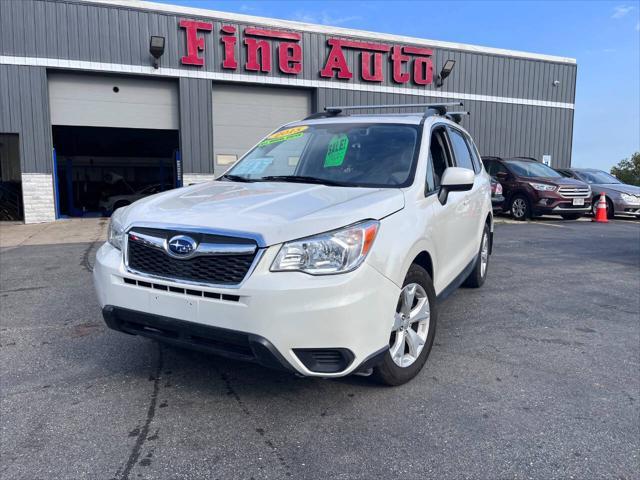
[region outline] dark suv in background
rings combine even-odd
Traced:
[[[524,157],[503,158],[497,157],[482,157],[483,162],[488,173],[502,184],[504,199],[503,211],[510,211],[515,220],[524,220],[536,215],[550,214],[561,215],[563,219],[574,220],[579,218],[590,211],[592,194],[590,187],[583,182],[570,178],[566,178],[551,168],[533,159]]]

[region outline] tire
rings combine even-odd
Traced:
[[[130,205],[130,202],[125,200],[122,200],[115,203],[112,212],[113,212],[119,208]]]
[[[615,215],[614,211],[614,207],[612,201],[607,197],[605,197],[607,206],[607,218],[609,219],[613,219]],[[597,205],[599,201],[600,196],[596,196],[598,197],[595,197],[592,203],[592,214],[595,218],[596,217],[597,209]]]
[[[529,199],[523,195],[516,195],[511,198],[510,203],[510,209],[512,217],[516,220],[521,221],[528,220],[531,216],[531,207]]]
[[[615,214],[614,206],[612,202],[609,198],[606,198],[607,204],[607,217],[608,219],[612,219],[614,218]]]
[[[488,269],[490,254],[489,256],[490,248],[490,232],[489,228],[485,223],[479,252],[473,270],[463,283],[463,286],[469,288],[479,288],[484,284]]]
[[[564,220],[576,220],[582,217],[584,215],[580,214],[563,214],[561,215]]]
[[[393,386],[402,385],[416,376],[424,366],[432,347],[435,335],[437,319],[437,311],[436,298],[432,280],[424,268],[416,264],[412,264],[405,278],[399,300],[393,328],[390,334],[390,347],[380,364],[375,367],[371,378],[384,385]],[[414,295],[411,299],[411,321],[405,316],[403,321],[402,312],[408,312],[404,307],[403,298],[408,298],[412,286],[414,290]],[[420,340],[421,344],[407,341],[407,337]],[[411,355],[412,344],[417,357]],[[412,335],[405,334],[410,329],[414,331]],[[421,303],[425,298],[427,303],[420,307]],[[392,354],[395,348],[396,353],[395,360]],[[403,335],[399,339],[398,335]]]

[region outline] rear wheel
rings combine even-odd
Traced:
[[[529,201],[525,196],[521,195],[515,195],[511,200],[510,208],[511,214],[514,219],[519,221],[523,221],[527,219],[531,216],[531,210],[530,206]]]
[[[398,302],[389,341],[389,348],[382,361],[374,370],[373,378],[383,384],[394,386],[406,383],[418,374],[423,367],[432,347],[435,334],[437,315],[436,299],[432,281],[426,270],[418,265],[413,264],[410,268],[405,279]]]
[[[469,276],[464,281],[463,286],[473,288],[479,288],[484,284],[488,268],[490,247],[489,240],[490,233],[489,226],[485,225],[482,237],[480,249],[473,269]]]

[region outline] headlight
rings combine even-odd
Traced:
[[[623,201],[630,204],[640,204],[640,197],[634,195],[623,193],[620,194],[620,195]]]
[[[349,272],[357,268],[365,259],[372,246],[379,227],[379,221],[369,220],[334,231],[283,244],[271,267],[271,271],[299,271],[314,275],[332,274]]]
[[[122,220],[122,214],[126,207],[123,207],[116,210],[112,215],[110,219],[108,230],[108,242],[114,247],[122,251],[122,245],[124,237],[124,227],[121,222]]]
[[[555,191],[556,187],[552,185],[537,183],[529,182],[529,183],[535,190],[542,191]]]

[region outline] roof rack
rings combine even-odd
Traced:
[[[452,112],[446,112],[445,117],[452,121],[459,124],[461,121],[463,116],[470,115],[470,111],[456,111]]]
[[[377,109],[396,108],[425,108],[424,116],[425,118],[432,115],[447,115],[447,107],[459,106],[463,106],[463,102],[448,102],[446,103],[427,103],[405,104],[364,105],[346,106],[331,106],[325,107],[324,112],[317,112],[305,118],[305,120],[333,117],[343,114],[345,112],[352,110]],[[469,113],[467,112],[451,112],[460,115]]]

